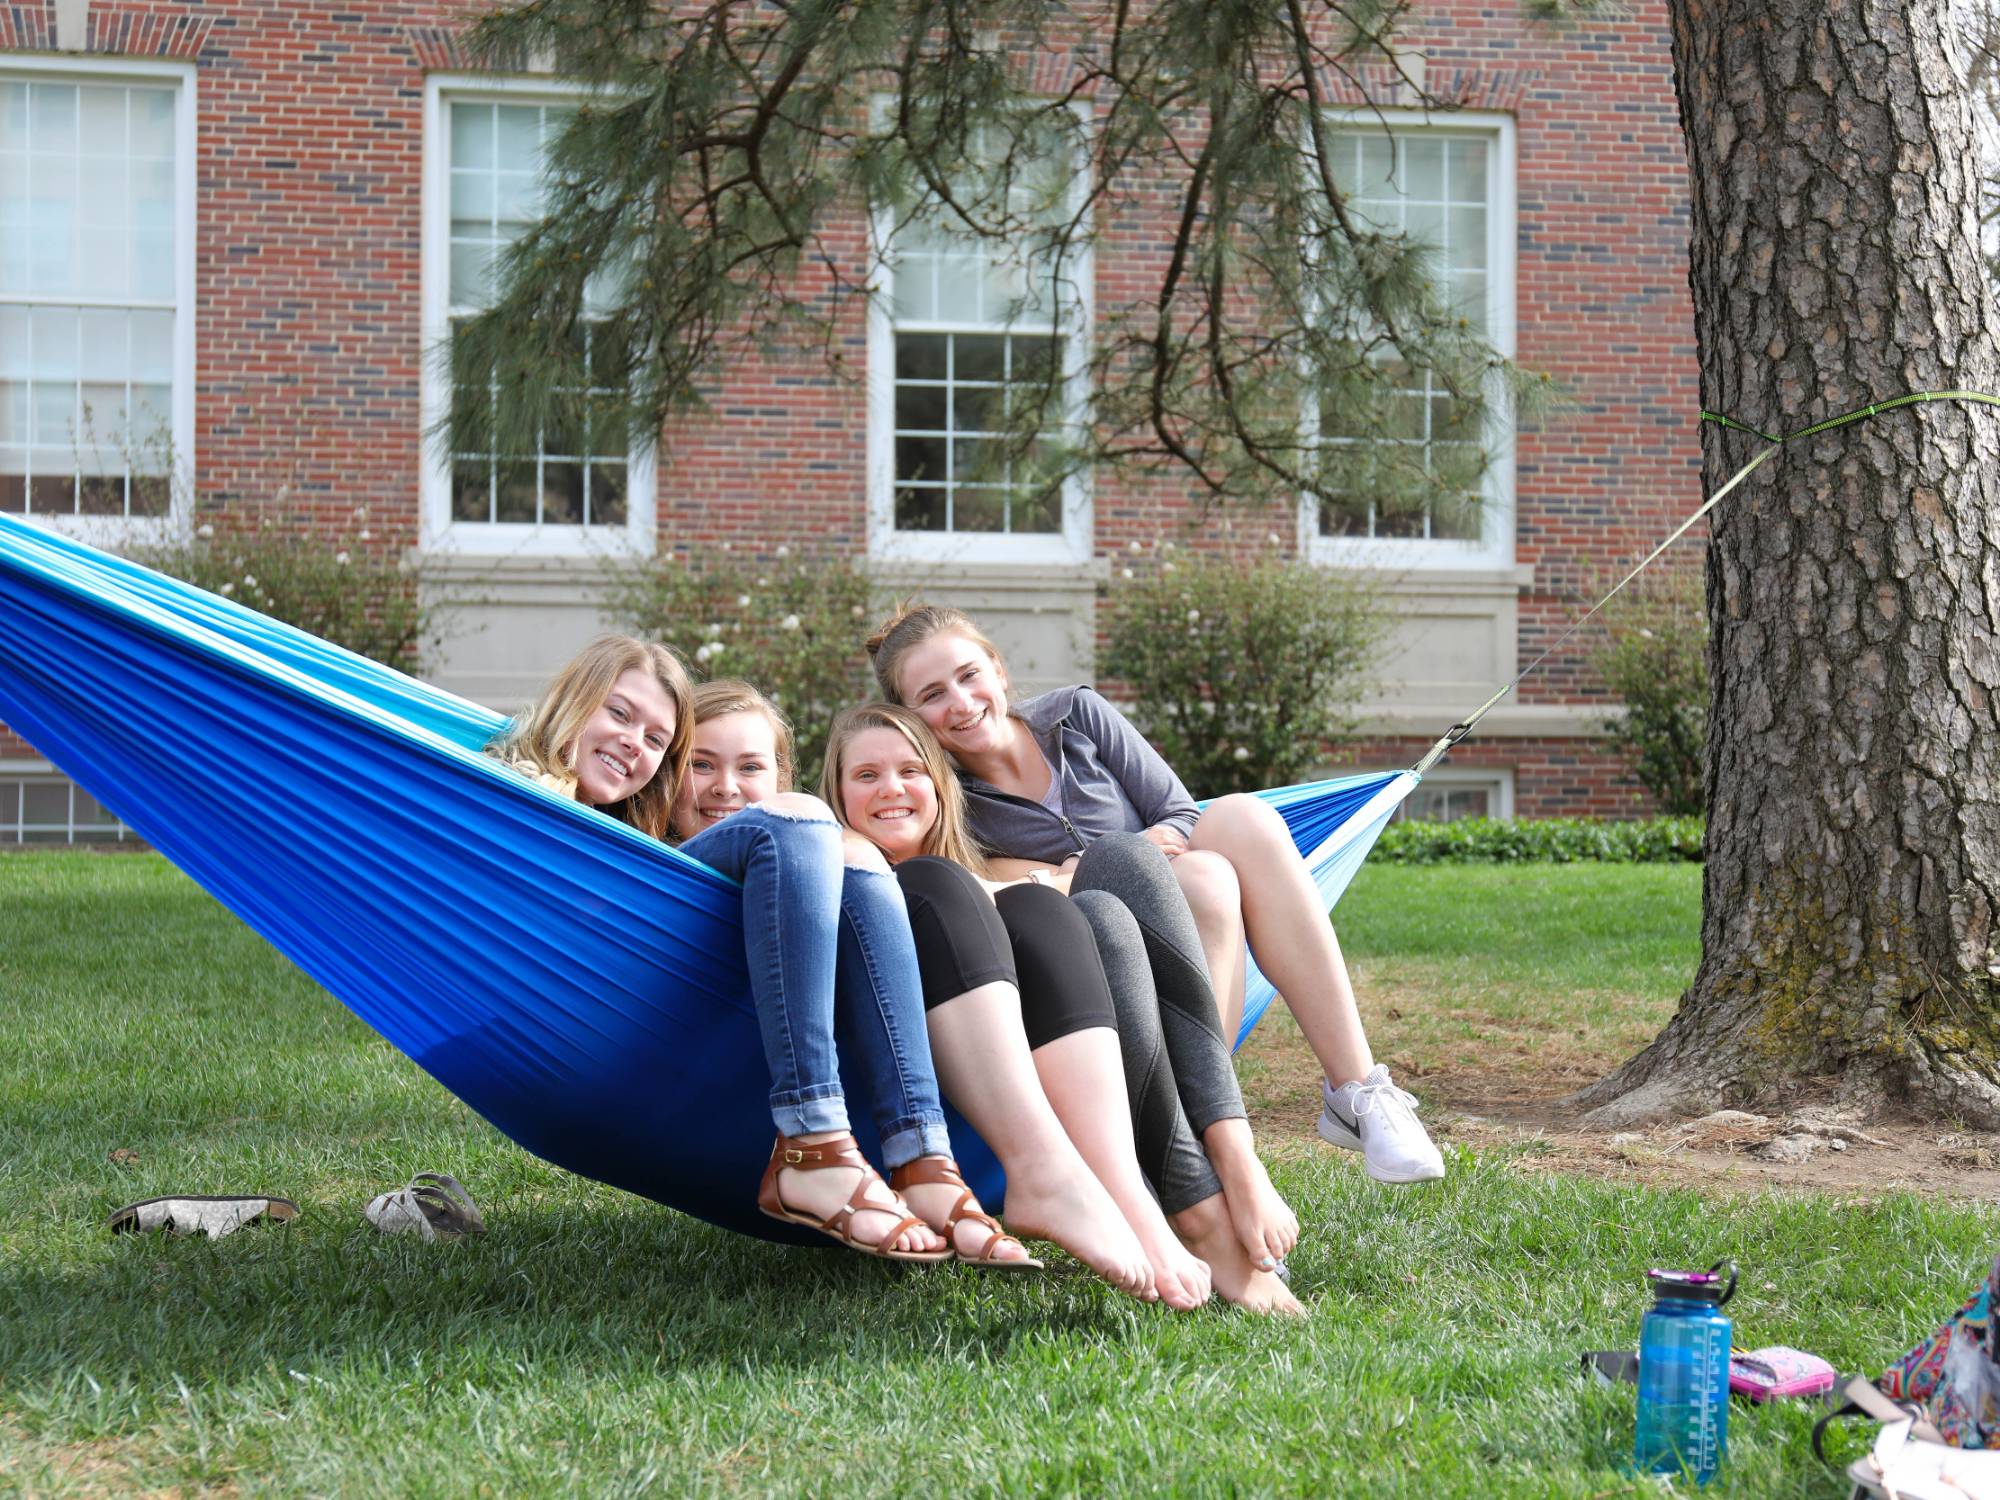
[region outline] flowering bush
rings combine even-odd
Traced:
[[[1135,701],[1131,717],[1199,797],[1293,782],[1326,762],[1326,742],[1352,728],[1352,709],[1367,685],[1372,651],[1387,626],[1377,595],[1365,582],[1269,552],[1262,556],[1187,554],[1166,543],[1144,565],[1125,568],[1111,591],[1104,673],[1129,685]]]
[[[1630,752],[1634,777],[1654,795],[1664,813],[1679,815],[1700,815],[1705,809],[1706,724],[1710,695],[1707,655],[1708,623],[1699,570],[1685,570],[1643,582],[1635,593],[1621,596],[1607,612],[1612,640],[1595,658],[1608,686],[1624,700],[1625,713],[1603,723],[1610,740],[1605,748]]]
[[[414,674],[441,638],[440,607],[423,596],[420,572],[374,544],[364,507],[354,511],[351,529],[330,538],[309,531],[282,510],[283,491],[277,501],[257,507],[241,530],[201,523],[189,539],[134,550],[136,561],[220,595],[386,665]]]
[[[767,556],[712,549],[695,562],[671,558],[630,565],[615,575],[608,610],[636,635],[673,645],[700,678],[732,677],[746,679],[768,695],[795,724],[800,780],[808,786],[817,776],[831,720],[839,710],[875,695],[863,643],[872,615],[872,590],[868,578],[844,557],[780,546]]]

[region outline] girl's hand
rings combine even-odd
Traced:
[[[1149,827],[1142,831],[1142,836],[1155,843],[1167,858],[1171,859],[1186,851],[1189,846],[1186,836],[1171,826],[1162,824]]]

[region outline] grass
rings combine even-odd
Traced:
[[[1282,1148],[1273,1171],[1308,1228],[1291,1265],[1312,1314],[1302,1325],[1140,1308],[1074,1271],[1006,1281],[955,1268],[912,1271],[744,1240],[540,1164],[484,1126],[156,858],[23,855],[0,859],[0,1316],[0,1494],[600,1495],[969,1493],[1602,1497],[1663,1491],[1623,1475],[1633,1398],[1577,1378],[1576,1353],[1634,1341],[1643,1266],[1733,1256],[1746,1267],[1738,1340],[1797,1343],[1852,1368],[1880,1366],[1954,1308],[1995,1246],[1996,1212],[1895,1197],[1859,1204],[1818,1196],[1719,1199],[1519,1171],[1509,1152],[1455,1153],[1444,1184],[1400,1193],[1372,1185],[1343,1153]],[[1572,1020],[1612,1002],[1660,1011],[1692,965],[1692,869],[1551,869],[1370,871],[1340,915],[1358,966],[1398,993],[1413,1039],[1450,1036],[1451,1022],[1413,1012],[1540,1002]],[[211,1242],[106,1236],[100,1221],[115,1204],[165,1191],[282,1190],[303,1204],[299,1220]],[[1806,1410],[1737,1410],[1718,1496],[1840,1496],[1846,1488],[1809,1457]],[[434,1166],[466,1179],[493,1225],[485,1239],[446,1247],[378,1238],[358,1215],[367,1196]]]

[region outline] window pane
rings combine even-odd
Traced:
[[[942,380],[946,377],[949,340],[946,335],[898,334],[896,340],[896,374],[899,379],[929,379]]]
[[[591,466],[589,472],[589,524],[622,527],[627,522],[626,467],[623,463],[598,463]]]
[[[946,392],[943,386],[900,384],[896,387],[895,406],[895,424],[897,428],[942,431],[946,423]]]
[[[491,493],[492,466],[484,461],[461,460],[453,466],[452,505],[452,518],[459,521],[484,522],[491,519],[492,498]]]
[[[914,481],[942,481],[949,476],[947,453],[949,440],[942,438],[898,437],[895,442],[896,476],[898,483]]]
[[[80,92],[81,151],[90,155],[123,158],[127,147],[126,112],[129,94],[127,90],[109,87],[83,87]]]
[[[578,463],[563,463],[548,461],[543,466],[543,519],[548,524],[581,525],[585,521],[583,464]]]
[[[943,531],[945,527],[945,491],[941,488],[907,488],[896,491],[895,524],[898,529],[928,531]]]
[[[1005,530],[1006,505],[1008,492],[1002,487],[958,487],[953,494],[952,529],[957,532],[997,532]]]
[[[1484,141],[1454,139],[1448,142],[1447,155],[1450,191],[1453,201],[1484,203],[1488,198],[1487,179],[1488,147]]]
[[[1436,137],[1404,137],[1403,194],[1408,199],[1441,202],[1444,196],[1444,142]]]
[[[497,475],[494,509],[494,520],[504,523],[533,523],[538,520],[536,467],[531,464],[503,466]]]
[[[454,104],[450,108],[451,167],[490,170],[494,165],[494,114],[492,105]]]
[[[986,381],[997,382],[1005,379],[1008,338],[1001,336],[983,336],[961,335],[954,339],[954,355],[953,378],[958,381]]]

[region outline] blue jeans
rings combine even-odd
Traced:
[[[869,1093],[886,1167],[892,1169],[922,1154],[951,1154],[929,1046],[917,962],[900,888],[890,874],[845,866],[838,827],[828,818],[776,812],[753,804],[681,844],[682,851],[742,883],[746,960],[772,1084],[771,1111],[778,1132],[789,1136],[849,1129],[835,1038]]]

